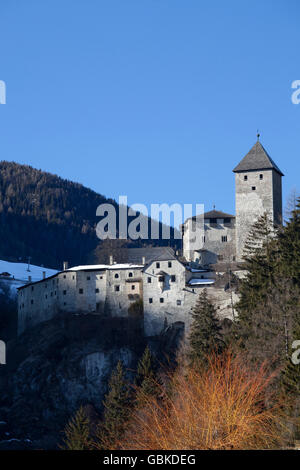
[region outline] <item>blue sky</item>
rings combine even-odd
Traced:
[[[119,194],[127,194],[129,203],[204,203],[207,211],[215,204],[217,209],[234,213],[234,177],[232,170],[256,141],[256,129],[260,130],[262,143],[284,173],[284,202],[291,188],[299,187],[300,161],[299,155],[300,105],[291,104],[292,82],[300,78],[299,56],[300,30],[299,26],[300,4],[298,0],[229,1],[172,0],[0,0],[0,42],[1,46],[0,79],[7,83],[7,105],[0,105],[0,159],[25,163],[83,184],[109,197],[118,198]]]

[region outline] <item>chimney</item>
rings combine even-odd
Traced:
[[[69,262],[65,261],[63,263],[63,269],[64,271],[68,269],[68,263]]]
[[[146,263],[146,259],[144,255],[142,258],[142,264],[145,265]]]
[[[46,271],[44,271],[42,272],[43,276],[43,279],[47,278],[46,277]]]
[[[110,255],[109,258],[109,264],[111,265],[115,264],[113,262],[113,255]]]
[[[28,278],[28,282],[31,283],[32,281],[32,276],[29,275]]]

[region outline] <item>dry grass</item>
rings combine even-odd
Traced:
[[[273,377],[268,372],[264,365],[252,371],[242,359],[234,358],[232,353],[228,352],[221,357],[208,358],[209,366],[206,370],[193,368],[187,372],[177,371],[171,379],[171,384],[173,392],[171,397],[166,396],[160,400],[145,398],[147,404],[141,409],[136,410],[124,437],[117,447],[123,449],[167,450],[206,449],[264,449],[277,448],[283,445],[282,436],[285,432],[284,425],[285,419],[282,406],[279,400],[269,396],[268,402],[273,404],[268,407],[264,406],[266,391]]]

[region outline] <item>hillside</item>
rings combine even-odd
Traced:
[[[96,208],[103,203],[112,203],[118,209],[116,201],[107,198],[81,185],[31,167],[11,162],[1,161],[0,169],[0,259],[15,261],[26,262],[30,255],[32,264],[45,265],[51,268],[60,269],[64,260],[69,261],[70,265],[84,264],[91,260],[91,254],[99,244],[95,230],[96,224],[100,221],[96,216]],[[156,240],[154,244],[161,243]],[[135,246],[139,245],[136,241]]]

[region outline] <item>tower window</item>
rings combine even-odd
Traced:
[[[255,191],[256,189],[256,187],[254,186],[252,186],[252,190]]]
[[[176,282],[176,276],[175,275],[171,275],[171,282]]]
[[[120,287],[121,286],[117,285],[115,287],[115,292],[116,292],[120,291]]]
[[[158,261],[156,264],[156,268],[160,268],[160,263]]]
[[[152,280],[151,277],[148,277],[147,280],[148,283],[151,283]]]
[[[160,303],[164,303],[164,298],[160,298]]]
[[[119,278],[119,274],[117,272],[114,277],[117,278]]]
[[[79,290],[79,294],[83,294],[83,288],[80,288]]]
[[[260,180],[264,179],[263,178],[263,174],[260,174],[259,177]]]
[[[168,267],[171,268],[172,266],[172,262],[170,260],[168,263]]]
[[[247,181],[248,180],[248,176],[246,175],[244,175],[244,181]]]
[[[151,298],[149,298],[149,303],[153,303],[153,299]]]
[[[135,285],[132,285],[131,288],[131,290],[135,290]]]
[[[222,236],[221,239],[222,242],[227,242],[227,236]]]
[[[131,277],[133,277],[133,273],[131,272],[129,272],[128,276]]]

